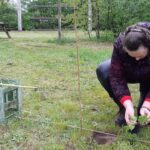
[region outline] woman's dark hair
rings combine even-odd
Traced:
[[[125,35],[123,39],[123,47],[125,47],[129,50],[132,51],[136,51],[139,47],[140,46],[142,45],[146,47],[150,48],[150,31],[148,29],[135,25],[128,27],[126,31],[125,30]]]

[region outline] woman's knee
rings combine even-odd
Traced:
[[[104,79],[108,78],[108,77],[110,66],[111,61],[109,60],[107,60],[105,61],[99,65],[96,69],[96,72],[98,79]]]
[[[109,72],[110,68],[111,60],[106,60],[108,61],[105,61],[98,66],[96,70],[97,76],[98,79],[101,84],[108,93],[110,97],[112,97],[114,100],[115,102],[116,99],[113,93],[110,83],[109,76]]]

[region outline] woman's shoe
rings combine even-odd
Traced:
[[[125,116],[125,109],[121,109],[123,110],[120,110],[117,117],[115,121],[115,124],[121,127],[125,125],[126,125]]]

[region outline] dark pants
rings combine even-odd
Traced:
[[[109,95],[114,101],[118,106],[120,111],[125,108],[123,106],[118,100],[117,101],[115,95],[114,95],[110,84],[109,77],[109,72],[111,60],[107,60],[105,61],[97,67],[96,71],[98,80],[99,80],[101,84],[108,93]],[[144,100],[146,95],[148,92],[150,88],[150,85],[145,83],[140,83],[140,97],[137,111],[138,115],[140,115],[139,112]]]

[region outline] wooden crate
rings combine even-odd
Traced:
[[[6,122],[8,118],[12,116],[19,115],[21,113],[22,101],[22,95],[21,88],[17,87],[0,86],[0,123],[2,122]],[[12,84],[19,85],[19,82],[15,80],[2,79],[1,78],[0,83],[5,84]]]

